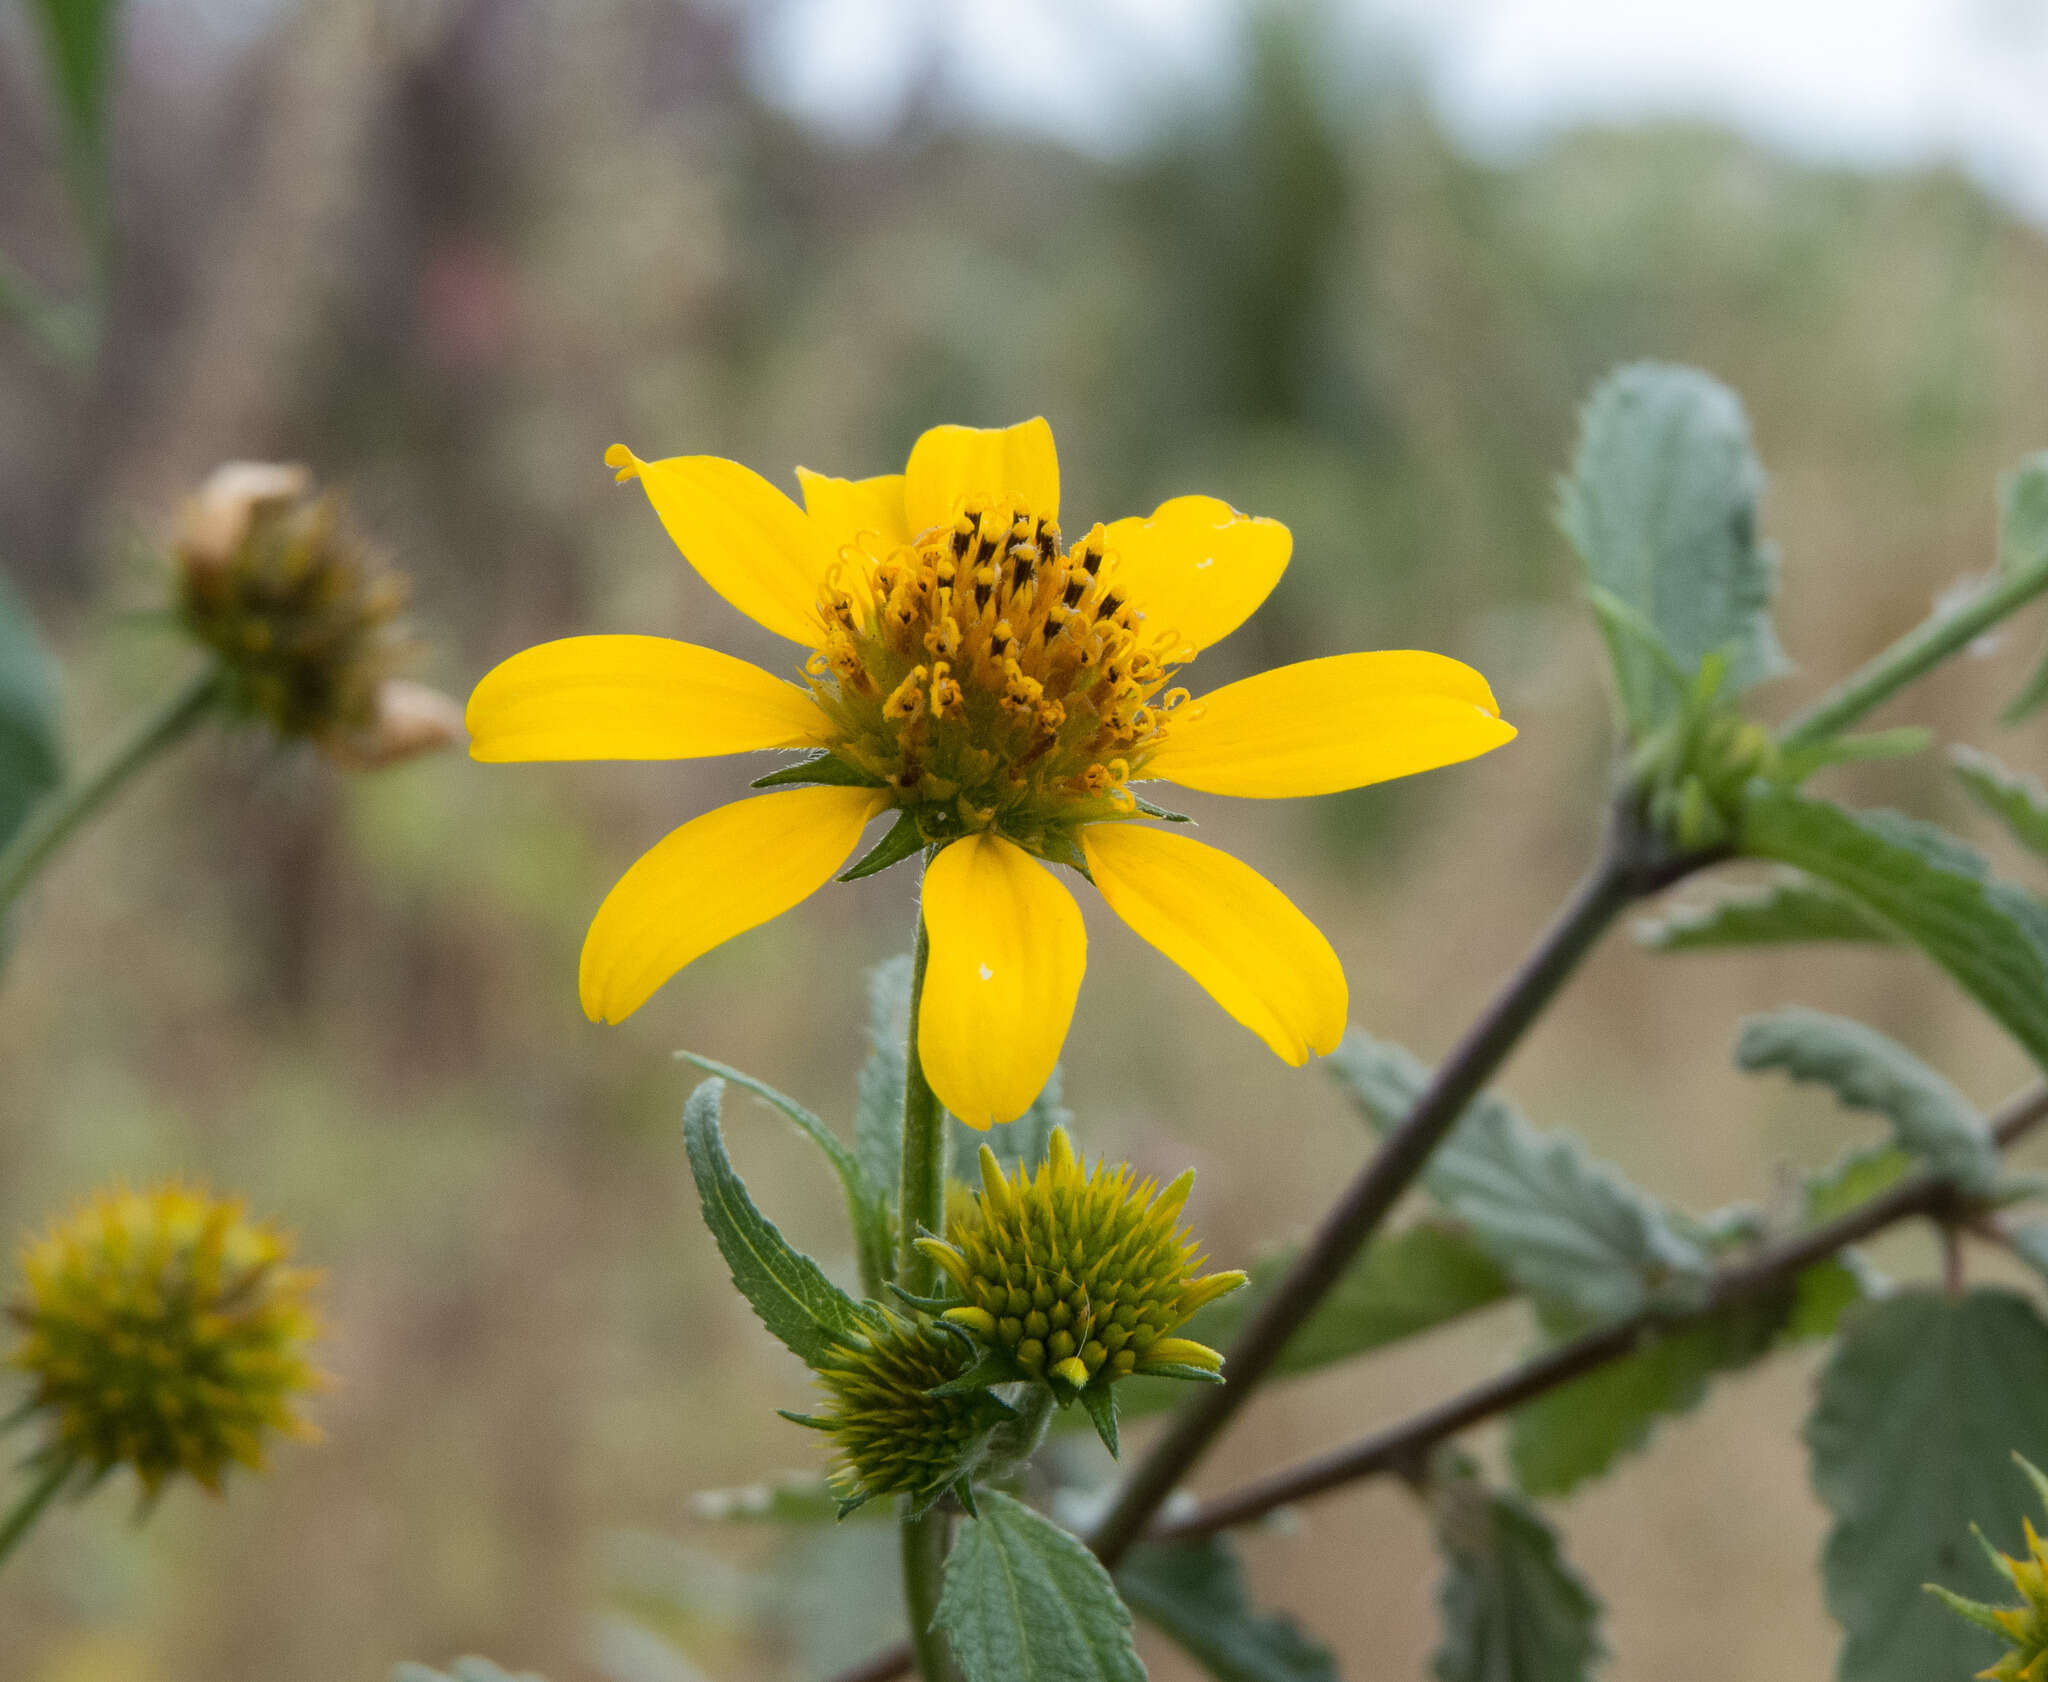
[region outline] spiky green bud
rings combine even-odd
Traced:
[[[2010,1650],[1994,1665],[1976,1674],[1980,1682],[2048,1682],[2048,1549],[2028,1519],[2022,1519],[2029,1557],[2022,1561],[2000,1553],[1978,1531],[1976,1537],[1993,1564],[2021,1594],[2023,1604],[2008,1608],[1971,1600],[1931,1583],[1922,1586],[1954,1613],[2008,1643]],[[2048,1478],[2016,1452],[2013,1457],[2048,1506]]]
[[[10,1359],[33,1383],[28,1412],[47,1428],[43,1457],[101,1475],[124,1463],[137,1473],[150,1496],[180,1471],[214,1491],[231,1463],[261,1470],[266,1435],[312,1435],[296,1410],[300,1397],[320,1382],[308,1356],[318,1323],[310,1302],[317,1275],[290,1263],[291,1241],[274,1228],[248,1221],[241,1205],[172,1183],[149,1193],[113,1192],[101,1195],[27,1245],[21,1259],[26,1288],[9,1310],[25,1334]]]
[[[1191,1235],[1175,1226],[1193,1183],[1192,1170],[1160,1189],[1152,1180],[1137,1182],[1129,1165],[1082,1167],[1064,1129],[1054,1129],[1045,1163],[1007,1175],[985,1145],[980,1156],[982,1186],[967,1209],[949,1223],[948,1239],[921,1238],[918,1247],[940,1267],[958,1298],[939,1318],[994,1356],[989,1376],[1044,1381],[1063,1403],[1136,1372],[1213,1380],[1223,1357],[1203,1344],[1170,1335],[1202,1306],[1245,1283],[1241,1271],[1197,1276],[1203,1260]]]
[[[829,1433],[839,1453],[829,1478],[845,1512],[872,1497],[902,1494],[923,1505],[969,1478],[982,1462],[991,1431],[1011,1417],[1012,1410],[979,1386],[950,1389],[970,1365],[959,1342],[933,1325],[884,1311],[879,1329],[868,1338],[835,1346],[816,1373],[831,1402],[830,1411],[818,1418],[787,1416]]]

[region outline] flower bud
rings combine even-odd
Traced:
[[[26,1286],[9,1311],[25,1334],[9,1361],[32,1381],[26,1413],[44,1425],[43,1459],[80,1465],[93,1477],[129,1465],[152,1497],[180,1471],[215,1492],[232,1463],[262,1470],[267,1435],[311,1436],[296,1403],[320,1381],[308,1357],[318,1326],[311,1300],[318,1276],[290,1263],[291,1241],[272,1227],[249,1222],[241,1205],[171,1183],[149,1193],[105,1192],[25,1246],[21,1261]]]

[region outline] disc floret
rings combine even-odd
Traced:
[[[966,1365],[959,1342],[931,1324],[877,1309],[876,1330],[866,1339],[835,1345],[817,1369],[818,1380],[830,1399],[830,1411],[819,1417],[788,1416],[829,1433],[839,1453],[828,1479],[841,1501],[842,1514],[870,1498],[901,1494],[922,1506],[968,1480],[981,1463],[991,1432],[1013,1413],[982,1386],[954,1387]]]
[[[45,1459],[78,1466],[95,1476],[129,1465],[152,1497],[179,1472],[216,1491],[233,1463],[262,1470],[266,1436],[312,1436],[296,1405],[320,1381],[308,1357],[319,1326],[311,1302],[318,1275],[290,1262],[291,1240],[274,1228],[248,1220],[241,1204],[171,1183],[149,1193],[104,1193],[27,1245],[20,1261],[26,1286],[9,1311],[25,1333],[9,1363],[29,1376],[33,1388],[27,1412],[46,1426]]]
[[[849,545],[820,598],[827,636],[807,669],[812,688],[833,729],[831,754],[890,791],[927,843],[992,829],[1045,858],[1078,859],[1071,832],[1081,824],[1137,815],[1129,784],[1156,750],[1186,692],[1165,689],[1181,639],[1151,624],[1117,589],[1101,525],[1067,550],[1055,522],[1017,504],[967,501],[952,523],[877,556]]]
[[[960,1300],[938,1316],[1025,1378],[1046,1383],[1063,1403],[1136,1373],[1219,1381],[1223,1356],[1200,1342],[1173,1335],[1198,1309],[1246,1283],[1242,1271],[1198,1275],[1203,1259],[1191,1234],[1175,1225],[1193,1184],[1192,1169],[1161,1189],[1153,1180],[1136,1181],[1129,1165],[1083,1167],[1064,1128],[1053,1129],[1047,1159],[1033,1172],[1020,1167],[1007,1175],[986,1145],[980,1153],[981,1187],[966,1215],[950,1225],[947,1239],[921,1238],[917,1246],[941,1268]]]

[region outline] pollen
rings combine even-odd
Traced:
[[[1158,748],[1186,691],[1161,696],[1181,639],[1170,629],[1152,627],[1116,590],[1100,525],[1069,550],[1055,523],[1018,506],[965,504],[951,525],[929,530],[914,542],[872,556],[850,545],[829,577],[819,606],[828,634],[807,669],[807,679],[834,728],[833,753],[889,789],[931,843],[991,828],[1041,856],[1071,862],[1079,857],[1072,833],[1081,824],[1136,815],[1136,801],[1126,786]]]
[[[1014,1361],[1018,1377],[1046,1382],[1063,1401],[1136,1372],[1206,1380],[1220,1373],[1223,1357],[1198,1341],[1171,1335],[1201,1307],[1245,1283],[1241,1271],[1198,1276],[1203,1262],[1192,1236],[1175,1225],[1193,1184],[1191,1170],[1161,1189],[1152,1180],[1136,1181],[1129,1166],[1083,1168],[1064,1129],[1054,1129],[1047,1160],[1034,1172],[1006,1173],[985,1145],[980,1156],[982,1187],[970,1206],[949,1221],[947,1240],[921,1239],[918,1247],[940,1267],[959,1300],[939,1313],[941,1321],[988,1350]]]

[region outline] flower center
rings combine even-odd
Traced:
[[[848,547],[819,602],[829,635],[807,669],[813,690],[836,728],[833,752],[887,783],[930,842],[992,828],[1044,857],[1069,857],[1075,825],[1133,815],[1136,803],[1126,786],[1155,751],[1186,691],[1176,689],[1155,700],[1167,681],[1175,634],[1151,629],[1105,574],[1104,533],[1099,525],[1068,551],[1055,524],[1018,506],[968,504],[953,522],[876,558]]]

